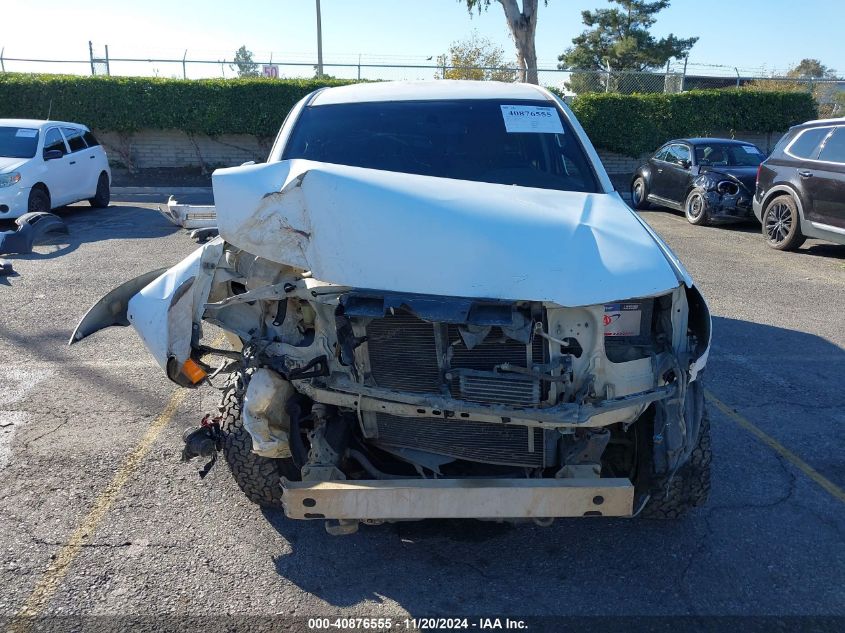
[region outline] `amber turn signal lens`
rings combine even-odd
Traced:
[[[190,358],[182,365],[182,372],[193,384],[197,384],[207,376],[207,374],[200,365]]]

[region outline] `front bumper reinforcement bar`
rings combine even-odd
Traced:
[[[632,516],[634,487],[627,478],[591,479],[461,479],[379,480],[296,482],[283,479],[283,503],[286,516],[295,519],[382,520],[415,520],[433,518],[462,518],[501,519],[597,516]]]

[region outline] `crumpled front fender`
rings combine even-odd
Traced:
[[[182,261],[169,269],[153,271],[125,283],[109,293],[94,305],[82,319],[71,337],[70,345],[99,330],[114,325],[132,325],[160,366],[167,371],[169,364],[180,367],[190,358],[194,324],[200,324],[216,267],[223,252],[223,239],[217,238],[199,248]]]

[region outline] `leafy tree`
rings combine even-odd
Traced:
[[[751,90],[771,92],[810,92],[816,101],[820,117],[825,118],[835,116],[840,116],[845,108],[845,95],[841,95],[833,82],[825,80],[836,79],[836,71],[826,66],[816,59],[803,59],[799,64],[789,69],[784,75],[758,79],[748,83],[744,87]]]
[[[823,64],[818,59],[804,58],[799,64],[792,68],[787,73],[787,77],[793,78],[810,79],[832,79],[836,78],[836,71]]]
[[[237,71],[239,77],[256,77],[261,75],[257,64],[253,60],[253,52],[247,49],[243,44],[236,52],[234,58],[234,63],[230,65],[230,68]]]
[[[519,69],[519,81],[529,83],[538,84],[537,59],[535,44],[535,36],[537,20],[538,0],[522,0],[522,8],[519,7],[518,0],[497,0],[503,7],[508,26],[517,51],[517,61]],[[467,8],[470,13],[476,10],[480,12],[488,8],[493,0],[465,0]],[[544,0],[544,4],[548,4],[548,0]]]
[[[504,60],[504,50],[488,39],[480,37],[476,30],[468,40],[456,41],[451,44],[448,55],[439,55],[436,62],[444,69],[436,73],[435,77],[439,79],[488,80],[511,82],[515,81],[517,74],[516,66]]]
[[[672,34],[657,40],[649,31],[656,21],[656,15],[670,5],[670,0],[657,0],[651,3],[644,0],[607,0],[618,7],[582,11],[582,20],[588,28],[572,40],[573,45],[558,57],[560,69],[572,69],[588,72],[574,73],[568,88],[576,92],[585,92],[598,87],[602,90],[620,90],[626,92],[648,90],[642,79],[635,76],[597,75],[593,73],[612,71],[646,71],[661,67],[671,59],[685,57],[698,38],[679,38]],[[632,86],[622,86],[623,82],[630,82]]]

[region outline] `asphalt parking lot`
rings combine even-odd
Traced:
[[[196,246],[138,197],[97,212],[82,204],[61,211],[71,232],[62,242],[13,259],[18,276],[0,279],[0,354],[6,387],[0,410],[0,615],[182,616],[186,615],[281,616],[568,615],[845,615],[845,262],[845,248],[811,240],[796,254],[777,253],[765,247],[756,225],[716,228],[691,227],[679,213],[648,211],[642,215],[680,255],[708,300],[714,316],[714,341],[706,378],[711,397],[714,460],[713,487],[710,504],[678,522],[597,519],[560,520],[548,528],[451,521],[382,525],[342,538],[327,536],[321,522],[292,522],[247,503],[222,462],[202,481],[194,464],[180,464],[181,432],[213,407],[213,393],[176,392],[130,329],[111,328],[69,349],[65,343],[79,318],[94,301],[119,283],[151,269],[176,263]]]

